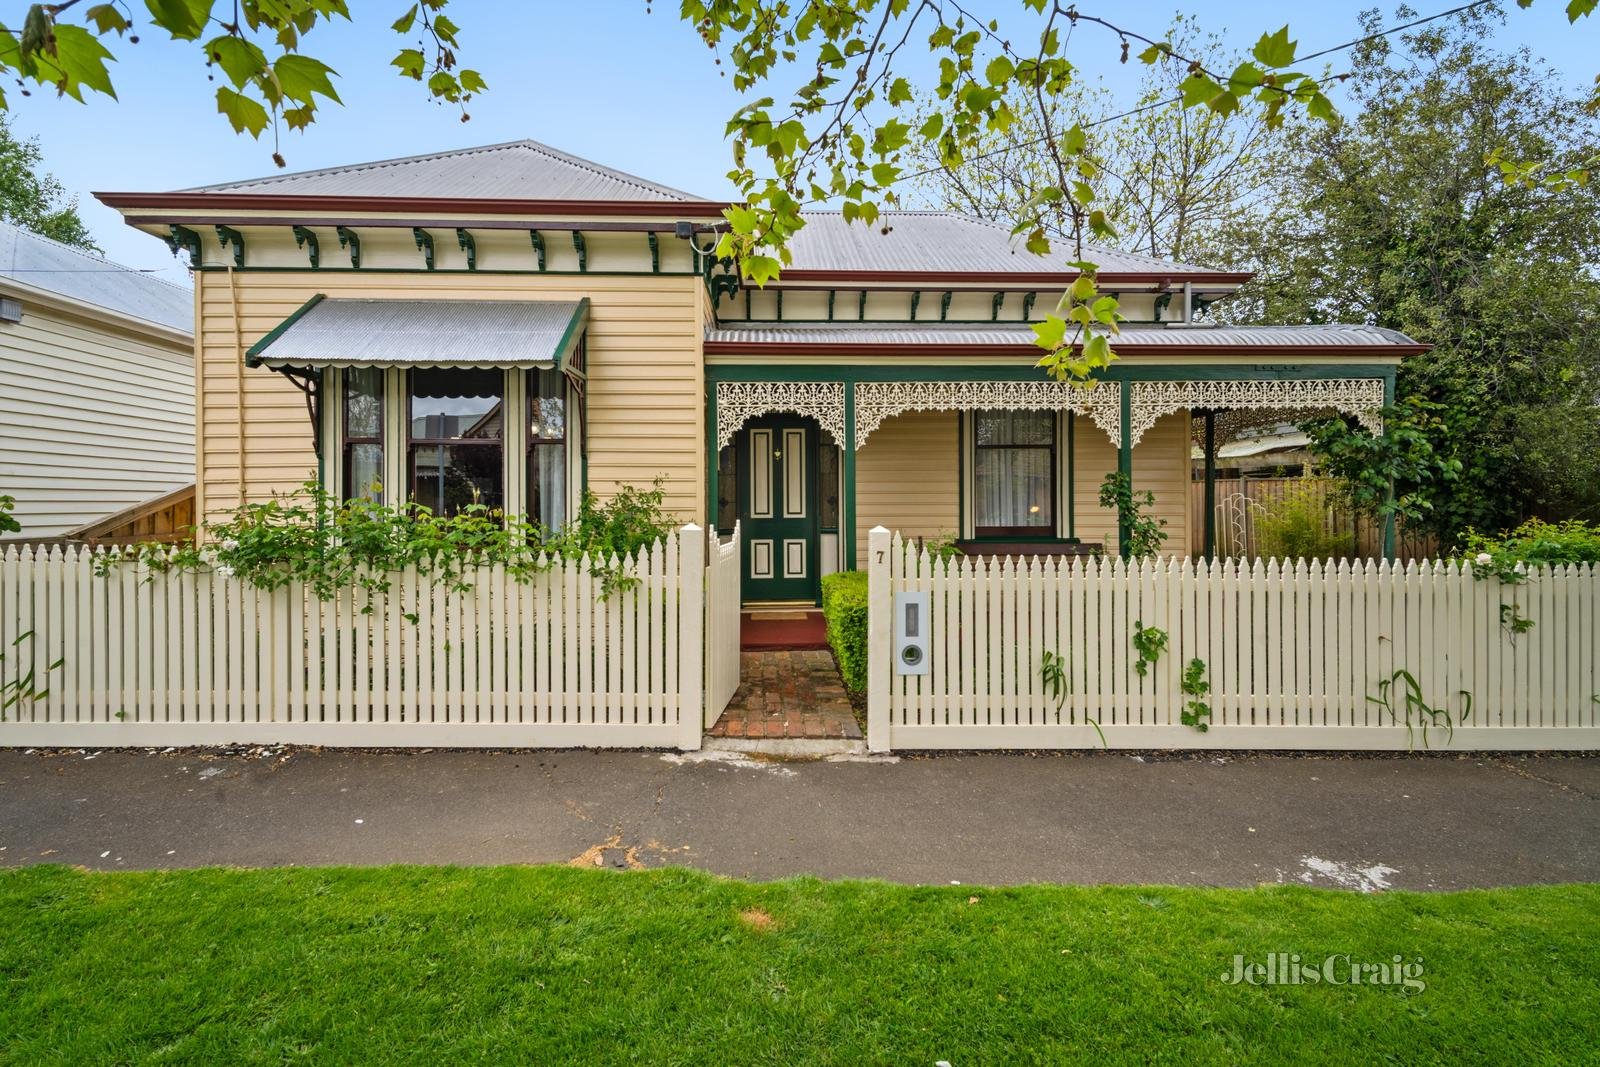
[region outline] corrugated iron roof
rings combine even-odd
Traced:
[[[554,149],[531,139],[505,143],[263,177],[191,188],[179,192],[276,194],[281,195],[410,197],[600,201],[697,201],[703,198]]]
[[[15,282],[190,334],[194,327],[194,298],[192,290],[31,232],[10,223],[0,222],[0,275]]]
[[[341,366],[448,366],[553,367],[575,347],[587,321],[590,301],[425,300],[329,299],[317,296],[259,342],[248,353],[249,363],[274,367]]]
[[[916,345],[927,344],[1032,346],[1035,334],[1027,323],[953,324],[932,322],[906,323],[845,323],[789,324],[774,322],[728,322],[706,329],[707,342],[812,345]],[[1113,341],[1114,346],[1152,346],[1238,348],[1291,348],[1308,346],[1381,348],[1416,343],[1400,331],[1364,325],[1252,326],[1185,326],[1174,324],[1127,324]]]
[[[864,271],[1022,273],[1071,273],[1066,261],[1076,258],[1069,246],[1059,241],[1050,256],[1028,252],[1021,238],[1013,237],[1008,227],[966,215],[944,211],[887,211],[871,226],[845,221],[839,212],[802,212],[806,224],[789,240],[793,261],[783,271]],[[1212,268],[1169,262],[1153,257],[1093,245],[1085,253],[1105,273],[1165,274],[1216,273]]]

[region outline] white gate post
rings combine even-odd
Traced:
[[[880,524],[869,531],[868,572],[869,611],[867,661],[868,683],[867,739],[869,751],[885,752],[890,750],[890,694],[892,647],[891,533]]]
[[[678,749],[697,750],[701,747],[705,682],[704,675],[708,630],[705,607],[706,546],[704,530],[693,522],[680,529],[678,616],[679,658]]]

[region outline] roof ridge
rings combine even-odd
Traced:
[[[167,286],[179,292],[193,292],[190,288],[161,277],[119,262],[29,229],[9,220],[0,220],[0,224],[13,231],[13,237],[24,236],[89,261],[113,268],[118,272]],[[13,268],[0,266],[0,273],[5,273]]]
[[[514,149],[523,149],[594,174],[612,179],[658,195],[692,201],[702,199],[698,195],[562,151],[532,138],[522,138],[508,141],[426,153],[288,172],[192,187],[178,191],[185,192],[220,192],[240,186],[270,185],[299,179],[373,171],[449,158],[458,158]]]

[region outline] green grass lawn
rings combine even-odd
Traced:
[[[1397,893],[1369,896],[1288,887],[1238,891],[1161,888],[910,888],[870,882],[744,884],[681,870],[621,873],[553,868],[408,868],[94,874],[54,867],[0,871],[0,1060],[12,1062],[463,1060],[692,1062],[995,1063],[1081,1058],[1173,1062],[1575,1062],[1594,1057],[1600,999],[1600,886],[1568,886],[1435,895]],[[1425,959],[1425,992],[1348,985],[1238,986],[1219,982],[1236,952],[1258,961],[1274,951],[1382,962],[1397,954]]]

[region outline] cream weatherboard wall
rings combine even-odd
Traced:
[[[960,523],[959,466],[959,415],[954,412],[912,412],[888,418],[857,453],[857,568],[866,567],[868,531],[879,524],[908,538],[932,538],[955,533]],[[1191,463],[1187,412],[1162,417],[1133,450],[1133,480],[1137,490],[1149,489],[1157,495],[1152,517],[1166,520],[1166,551],[1184,556],[1190,552],[1188,493]],[[1084,542],[1100,542],[1115,553],[1117,533],[1116,512],[1099,507],[1100,485],[1107,473],[1117,468],[1117,452],[1107,435],[1086,418],[1078,417],[1074,429],[1073,490],[1076,535]]]
[[[141,331],[23,297],[23,320],[0,324],[0,491],[17,497],[16,515],[27,537],[56,536],[187,484],[194,476],[194,364],[188,341],[174,331]]]
[[[665,478],[668,507],[679,516],[697,518],[704,513],[704,410],[700,340],[703,311],[702,284],[693,276],[478,274],[466,272],[256,271],[207,270],[198,274],[200,378],[199,510],[212,518],[246,499],[257,500],[291,489],[316,473],[310,426],[301,393],[274,371],[242,367],[241,353],[318,292],[332,298],[443,299],[572,299],[589,296],[592,310],[588,333],[588,486],[603,495],[621,484],[648,485],[658,474]]]

